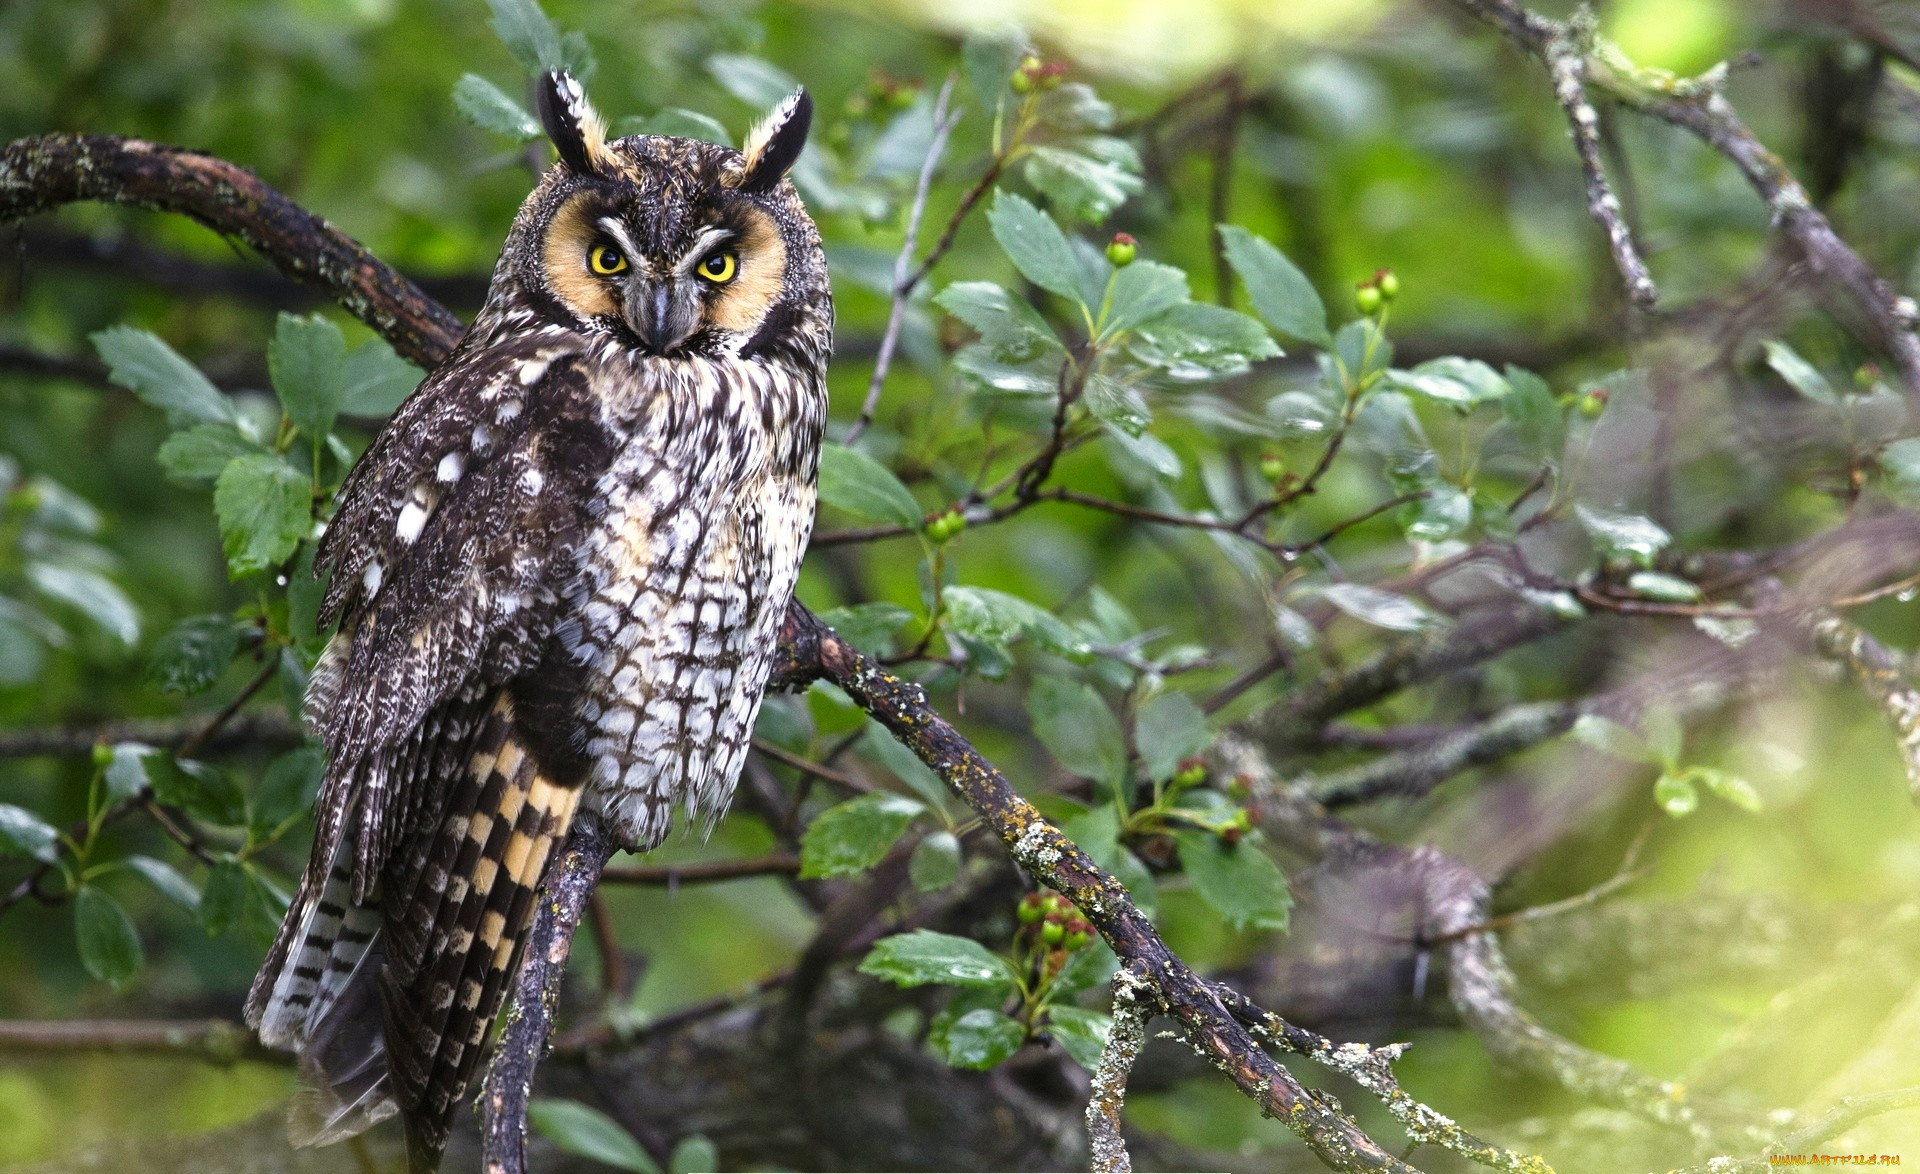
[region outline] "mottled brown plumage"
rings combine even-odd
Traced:
[[[513,976],[536,888],[577,811],[591,812],[637,850],[664,839],[676,809],[712,820],[724,808],[739,772],[812,519],[832,310],[819,237],[785,176],[804,142],[811,108],[802,92],[776,110],[741,151],[653,135],[606,141],[577,84],[561,73],[543,80],[540,112],[561,159],[525,202],[503,248],[486,305],[456,350],[399,410],[347,478],[315,563],[329,578],[321,624],[339,626],[315,672],[306,710],[329,751],[310,865],[246,1007],[264,1042],[299,1052],[307,1087],[294,1112],[295,1140],[324,1144],[400,1112],[416,1169],[435,1166]]]

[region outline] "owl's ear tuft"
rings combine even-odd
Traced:
[[[578,81],[565,71],[555,70],[543,74],[537,87],[538,112],[545,131],[566,164],[576,172],[585,175],[605,172],[607,161],[604,128],[599,116],[588,101]]]
[[[803,88],[796,91],[782,102],[749,133],[744,150],[744,164],[736,185],[739,190],[755,193],[771,190],[787,175],[804,148],[812,119],[813,105],[809,93]]]

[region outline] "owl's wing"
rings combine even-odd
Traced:
[[[410,793],[426,782],[413,767],[433,757],[431,714],[483,704],[486,693],[530,668],[542,652],[574,565],[575,549],[594,509],[594,485],[611,460],[612,442],[581,366],[575,336],[546,334],[461,354],[433,374],[375,441],[343,486],[338,510],[316,554],[316,573],[331,574],[320,622],[342,624],[317,672],[308,715],[327,743],[329,763],[319,808],[315,860],[337,843],[348,821],[356,822],[355,898],[365,899],[403,822],[424,797]]]

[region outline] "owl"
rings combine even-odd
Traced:
[[[398,1111],[415,1171],[435,1168],[513,976],[537,885],[577,813],[591,813],[631,850],[657,846],[681,809],[689,821],[718,819],[739,775],[811,526],[832,332],[832,299],[819,235],[786,175],[806,142],[812,103],[801,90],[769,114],[740,151],[671,136],[607,138],[577,82],[556,71],[538,85],[541,120],[560,157],[522,206],[501,251],[484,307],[457,347],[389,421],[344,482],[314,563],[327,582],[320,624],[338,627],[313,674],[305,714],[328,751],[309,866],[245,1006],[264,1044],[298,1052],[306,1089],[293,1107],[294,1141],[314,1145],[346,1138]]]

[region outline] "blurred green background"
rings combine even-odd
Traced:
[[[969,27],[1015,21],[1111,102],[1143,159],[1144,189],[1087,235],[1126,229],[1191,276],[1199,300],[1217,292],[1208,224],[1222,213],[1283,247],[1344,320],[1356,281],[1390,266],[1402,282],[1391,328],[1406,362],[1451,353],[1532,367],[1564,395],[1632,362],[1669,363],[1681,388],[1673,416],[1683,465],[1663,518],[1685,546],[1769,546],[1835,526],[1850,510],[1814,440],[1775,435],[1764,462],[1748,459],[1791,399],[1746,345],[1709,377],[1692,374],[1710,339],[1629,354],[1619,327],[1618,288],[1545,76],[1487,30],[1439,3],[1223,0],[769,3],[547,0],[555,24],[583,34],[597,63],[588,89],[610,120],[686,107],[741,133],[757,114],[709,67],[716,54],[755,54],[806,82],[820,104],[815,133],[853,159],[877,131],[878,78],[937,88]],[[1523,1002],[1554,1029],[1660,1076],[1683,1080],[1778,994],[1837,965],[1906,974],[1907,986],[1824,1012],[1751,1052],[1729,1094],[1770,1105],[1920,1082],[1914,932],[1902,918],[1920,880],[1920,830],[1885,721],[1851,687],[1793,671],[1778,688],[1689,731],[1688,759],[1736,770],[1762,797],[1758,814],[1711,801],[1686,821],[1659,819],[1630,901],[1655,923],[1641,934],[1592,916],[1566,932],[1652,943],[1584,954],[1600,972],[1556,972],[1553,940],[1522,956]],[[199,148],[248,167],[471,315],[500,241],[531,180],[524,150],[459,118],[448,95],[471,72],[517,95],[524,83],[477,0],[13,0],[0,10],[0,140],[55,131],[113,132]],[[69,640],[0,693],[0,725],[28,728],[215,710],[254,670],[242,662],[201,699],[183,703],[142,676],[151,642],[180,617],[243,605],[249,590],[229,583],[204,492],[163,480],[153,457],[167,430],[161,416],[116,390],[0,364],[0,451],[20,476],[50,478],[99,511],[98,545],[139,618],[132,640],[64,614]],[[1818,190],[1831,132],[1811,79],[1873,60],[1867,37],[1808,2],[1625,0],[1600,6],[1604,31],[1641,64],[1688,72],[1755,50],[1728,85],[1733,103],[1825,202],[1842,234],[1905,293],[1920,240],[1920,89],[1894,57],[1837,189]],[[89,333],[124,322],[155,331],[227,387],[265,387],[264,351],[277,310],[324,308],[241,250],[185,219],[79,205],[0,235],[0,346],[90,362]],[[1654,808],[1640,776],[1608,802],[1556,798],[1596,776],[1638,769],[1559,743],[1443,790],[1436,801],[1369,813],[1379,831],[1508,862],[1502,909],[1556,899],[1605,879]],[[1157,630],[1231,654],[1264,610],[1215,559],[1097,514],[1049,510],[966,540],[963,579],[1053,604],[1097,583]],[[135,879],[111,882],[139,925],[148,966],[121,992],[88,978],[75,954],[69,910],[26,902],[0,916],[0,1013],[9,1018],[232,1016],[262,951],[258,916],[217,938]],[[56,1157],[115,1136],[194,1133],[249,1118],[290,1094],[286,1070],[95,1057],[0,1061],[0,1164]],[[1714,308],[1749,295],[1769,242],[1767,211],[1725,163],[1689,138],[1616,112],[1610,118],[1639,233],[1669,306]],[[743,985],[790,962],[810,928],[782,881],[766,879],[610,894],[624,941],[649,959],[631,1010],[643,1018]],[[842,353],[832,372],[833,415],[842,425],[857,413],[888,304],[875,288],[901,238],[901,179],[847,171],[837,208],[813,203],[832,256]],[[1583,1112],[1603,1132],[1606,1113],[1501,1068],[1457,1026],[1422,1025],[1401,1071],[1414,1094],[1517,1145],[1546,1144]],[[1203,1079],[1135,1102],[1138,1123],[1261,1169],[1312,1169],[1294,1140],[1221,1082]],[[1623,623],[1504,661],[1481,684],[1496,699],[1572,695],[1591,687],[1592,641],[1608,643],[1605,673],[1660,664],[1665,629]],[[896,367],[873,440],[906,468],[929,453],[970,449],[973,427],[933,362]],[[813,606],[919,598],[915,552],[898,542],[866,552],[856,575],[811,562],[800,595]],[[966,686],[967,729],[1024,787],[1049,769],[1007,689],[986,683]],[[65,824],[84,812],[87,760],[0,761],[0,798]],[[1168,939],[1199,966],[1245,963],[1272,942],[1227,931],[1175,885],[1161,902]],[[1553,834],[1525,850],[1489,846],[1479,807],[1452,805],[1487,780],[1525,788]],[[1868,356],[1807,298],[1769,326],[1840,381]],[[1181,113],[1181,98],[1230,76],[1249,101],[1225,170],[1213,134]],[[1378,476],[1342,467],[1301,513],[1304,533],[1380,501]],[[1009,279],[1011,268],[976,215],[936,280]],[[735,817],[709,843],[677,838],[654,856],[667,861],[757,854],[772,842],[759,823]],[[1728,941],[1685,928],[1682,910],[1753,900],[1770,912]],[[1862,1125],[1850,1144],[1920,1159],[1920,1113]],[[1406,557],[1399,533],[1386,523],[1356,532],[1347,565],[1372,571]],[[1858,616],[1899,648],[1920,637],[1912,602],[1894,596]],[[955,168],[984,151],[989,126],[976,114],[955,131]],[[1446,697],[1396,702],[1383,716],[1415,722],[1448,711]],[[1858,6],[1903,46],[1908,5]],[[942,224],[965,184],[942,182],[928,220]],[[817,695],[810,704],[822,732],[853,724]],[[1766,956],[1751,965],[1720,965],[1733,940]],[[1097,459],[1080,453],[1075,473],[1112,487]],[[17,549],[0,541],[0,583],[19,573]],[[292,842],[275,850],[286,879],[304,856]],[[128,825],[128,845],[161,853],[161,840]],[[1397,1136],[1372,1106],[1348,1104],[1384,1136]],[[354,345],[368,331],[330,308]],[[157,256],[206,268],[165,272]]]

